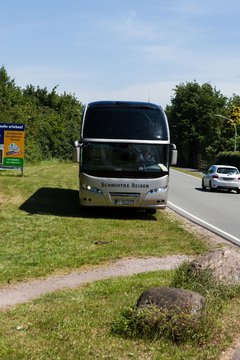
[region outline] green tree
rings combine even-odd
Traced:
[[[176,143],[179,155],[179,164],[187,166],[196,166],[199,161],[203,160],[207,160],[214,157],[218,152],[224,150],[224,121],[214,115],[221,113],[226,105],[227,98],[208,83],[200,85],[195,81],[178,84],[174,90],[175,94],[171,100],[171,105],[167,106],[166,111],[169,120],[171,132],[171,141]]]
[[[64,93],[60,95],[56,93],[57,86],[53,88],[50,92],[45,88],[41,89],[40,87],[35,88],[33,85],[28,85],[26,89],[22,89],[16,85],[14,80],[9,77],[5,68],[3,66],[0,70],[0,122],[13,123],[21,123],[25,124],[25,158],[30,161],[38,161],[42,159],[56,158],[63,159],[71,159],[72,153],[72,145],[73,141],[79,138],[82,104],[71,94]]]
[[[233,148],[235,148],[235,139],[236,141],[237,149],[240,149],[240,136],[235,134],[239,134],[240,128],[240,96],[239,96],[235,94],[234,93],[232,97],[228,99],[227,105],[223,112],[222,111],[221,115],[226,117],[225,122],[225,127],[226,145],[225,150],[228,151],[232,151]]]
[[[14,80],[9,77],[5,68],[1,66],[0,71],[0,122],[9,122],[7,123],[16,122],[20,122],[19,120],[18,111],[16,111],[17,108],[22,105],[22,96],[21,89],[17,86],[16,85]]]
[[[24,97],[31,103],[32,115],[27,119],[28,136],[34,148],[41,153],[41,158],[46,159],[53,158],[66,159],[70,159],[72,155],[72,147],[73,141],[79,138],[81,114],[82,110],[82,104],[73,95],[64,93],[65,94],[60,95],[56,93],[56,87],[49,93],[46,88],[43,89],[29,85],[23,91]]]

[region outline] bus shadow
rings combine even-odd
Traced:
[[[39,189],[20,206],[19,209],[31,214],[51,215],[62,216],[75,217],[79,216],[78,205],[78,192],[77,190],[57,188],[44,188]]]
[[[156,220],[156,217],[143,211],[138,211],[135,209],[130,209],[124,208],[120,209],[114,208],[100,208],[96,207],[88,208],[79,208],[79,194],[78,190],[55,188],[44,188],[39,189],[20,206],[19,209],[26,212],[30,215],[38,214],[41,215],[51,215],[65,217],[94,218],[119,219],[139,219]]]

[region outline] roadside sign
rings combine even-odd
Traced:
[[[12,123],[0,123],[0,170],[21,170],[23,176],[24,156],[24,142],[25,128],[24,124]]]

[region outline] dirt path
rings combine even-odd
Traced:
[[[17,285],[10,285],[5,288],[0,289],[0,309],[7,309],[14,305],[27,302],[47,293],[66,288],[74,288],[90,282],[96,281],[118,276],[126,276],[139,273],[158,270],[168,270],[176,268],[183,262],[189,259],[189,257],[182,255],[175,255],[173,256],[168,256],[163,258],[151,257],[133,259],[135,258],[122,259],[117,261],[110,265],[101,266],[90,270],[81,271],[77,272],[73,272],[67,275],[54,276],[41,280],[36,280],[28,282],[16,284]]]
[[[150,271],[174,269],[190,258],[185,255],[174,255],[161,258],[157,257],[133,258],[122,259],[107,265],[103,265],[99,267],[95,267],[89,270],[79,270],[66,275],[52,276],[45,279],[31,281],[7,286],[3,288],[0,288],[0,310],[7,309],[14,305],[27,302],[47,293],[66,288],[71,288],[80,286],[87,283],[112,277],[121,276],[125,276]],[[166,209],[169,215],[170,220],[174,221],[178,220],[181,225],[189,231],[193,233],[209,243],[210,247],[214,247],[222,245],[230,244],[220,237],[204,229],[182,217],[169,209]]]

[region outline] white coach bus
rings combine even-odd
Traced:
[[[177,151],[175,145],[171,144],[167,118],[161,106],[146,102],[112,101],[99,101],[89,103],[83,110],[80,139],[74,142],[73,157],[73,162],[79,162],[79,197],[81,206],[114,207],[128,207],[144,209],[149,213],[155,213],[157,209],[162,209],[166,208],[169,179],[169,165],[175,165],[177,161]]]

